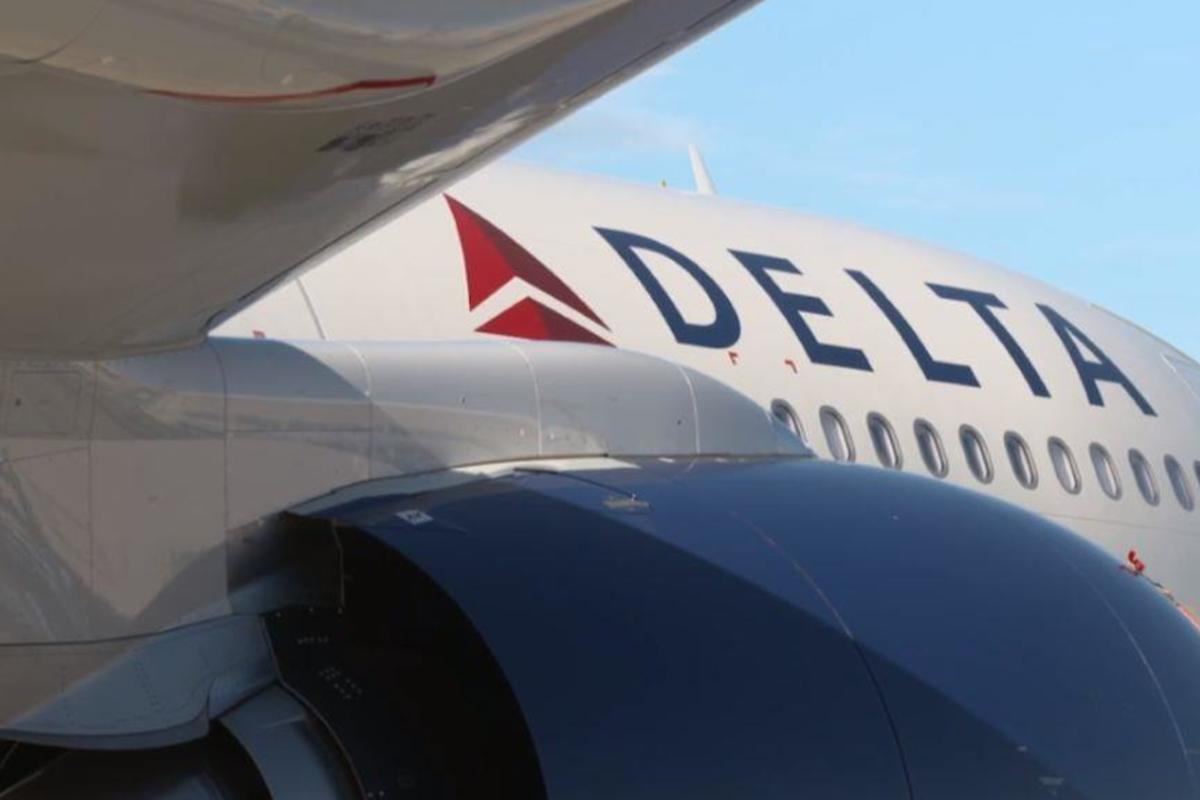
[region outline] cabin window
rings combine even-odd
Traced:
[[[1104,493],[1112,499],[1117,500],[1122,496],[1122,488],[1114,463],[1110,454],[1102,445],[1094,443],[1089,450],[1090,456],[1099,482]]]
[[[1082,485],[1079,471],[1074,456],[1068,445],[1062,440],[1058,438],[1052,438],[1049,442],[1049,451],[1052,463],[1057,477],[1064,490],[1071,494],[1077,494],[1081,491]]]
[[[969,469],[978,481],[986,484],[991,482],[994,477],[993,465],[985,442],[981,434],[974,428],[964,425],[960,430],[960,439]]]
[[[1021,436],[1014,432],[1008,432],[1004,438],[1005,447],[1014,475],[1021,486],[1027,489],[1035,489],[1038,483],[1038,474],[1032,454],[1027,443]]]
[[[802,440],[805,440],[805,433],[801,422],[798,415],[792,405],[785,400],[781,399],[774,399],[771,404],[771,414],[780,422]]]
[[[873,446],[880,464],[888,469],[901,469],[903,458],[895,432],[890,423],[881,414],[873,413],[867,416],[867,424]]]
[[[1129,454],[1129,461],[1139,490],[1146,502],[1153,506],[1157,506],[1160,501],[1159,489],[1150,464],[1144,455],[1136,449],[1130,449]]]
[[[1192,511],[1195,506],[1195,499],[1185,471],[1181,465],[1173,456],[1167,455],[1164,459],[1165,469],[1177,500],[1181,507],[1188,511]]]
[[[914,424],[914,431],[920,454],[928,471],[937,478],[944,478],[948,473],[948,462],[940,436],[932,424],[925,420],[917,420]]]
[[[852,438],[845,420],[839,412],[831,407],[825,406],[820,411],[820,420],[831,457],[840,462],[854,462],[857,458]]]

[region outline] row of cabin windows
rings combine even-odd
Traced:
[[[895,430],[883,415],[871,412],[866,419],[870,443],[880,464],[890,469],[903,469],[904,457]],[[831,455],[836,461],[857,462],[858,455],[845,418],[834,408],[825,405],[819,412],[820,424]],[[941,436],[930,422],[919,418],[913,426],[920,457],[927,471],[935,477],[944,478],[949,474],[949,462]],[[995,469],[987,443],[979,431],[968,425],[960,427],[959,438],[968,468],[977,481],[988,485],[995,479]],[[1011,430],[1004,437],[1004,451],[1015,478],[1026,489],[1037,489],[1040,479],[1037,464],[1027,440]],[[1080,494],[1083,485],[1080,469],[1071,448],[1061,439],[1053,436],[1048,442],[1050,461],[1059,484],[1069,494]],[[1089,446],[1088,455],[1102,491],[1113,500],[1121,499],[1124,492],[1120,474],[1112,455],[1099,443]],[[1144,501],[1153,506],[1161,504],[1161,492],[1152,464],[1138,449],[1130,449],[1128,459],[1135,484]],[[1163,462],[1169,485],[1179,505],[1187,511],[1195,510],[1196,497],[1186,470],[1175,457],[1167,455]],[[772,405],[772,413],[799,436],[804,437],[803,428],[795,411],[786,401],[776,400]],[[1196,482],[1200,482],[1200,460],[1193,464]]]

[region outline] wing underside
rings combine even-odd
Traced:
[[[0,356],[105,357],[187,344],[323,251],[403,208],[748,6],[754,0],[524,0],[505,4],[468,0],[390,4],[367,0],[337,3],[308,0],[129,0],[68,2],[51,15],[39,0],[22,0],[6,10],[0,34],[0,176]]]

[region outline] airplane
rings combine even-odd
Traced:
[[[792,798],[1200,797],[1200,649],[1194,543],[1200,366],[1183,353],[1081,300],[994,266],[850,225],[693,195],[497,164],[461,180],[509,147],[752,5],[738,0],[418,0],[414,2],[267,0],[18,0],[2,13],[0,255],[0,798],[788,797]]]
[[[907,471],[981,491],[1061,522],[1124,560],[1133,549],[1184,605],[1200,608],[1200,540],[1195,506],[1200,482],[1200,365],[1188,355],[1112,313],[1036,280],[962,255],[839,222],[688,192],[643,187],[603,178],[561,174],[501,161],[425,202],[216,328],[218,334],[363,341],[442,340],[501,337],[600,344],[646,353],[688,366],[737,389],[774,413],[825,458]]]

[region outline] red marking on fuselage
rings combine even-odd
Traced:
[[[607,326],[585,301],[547,267],[518,243],[497,227],[447,194],[446,199],[454,216],[462,247],[467,277],[469,306],[473,310],[514,279],[519,278],[581,314],[607,330]]]
[[[1146,573],[1146,565],[1140,558],[1136,550],[1131,549],[1127,555],[1128,564],[1121,564],[1120,569],[1128,572],[1136,578],[1147,580],[1162,596],[1174,606],[1195,629],[1200,633],[1200,620],[1192,609],[1180,602],[1169,589],[1151,578]]]
[[[303,92],[257,95],[237,95],[185,92],[161,89],[147,90],[151,94],[194,101],[230,104],[266,104],[318,99],[361,91],[378,91],[419,87],[429,87],[435,84],[437,76],[428,75],[408,78],[361,80],[326,88]]]
[[[798,373],[798,369],[795,361],[791,359],[783,359],[786,366],[790,367],[793,373]]]
[[[526,297],[475,330],[479,332],[533,340],[565,341],[612,346],[610,343],[550,308],[531,298]]]
[[[735,367],[738,364],[739,354],[737,351],[727,351],[731,362]]]

